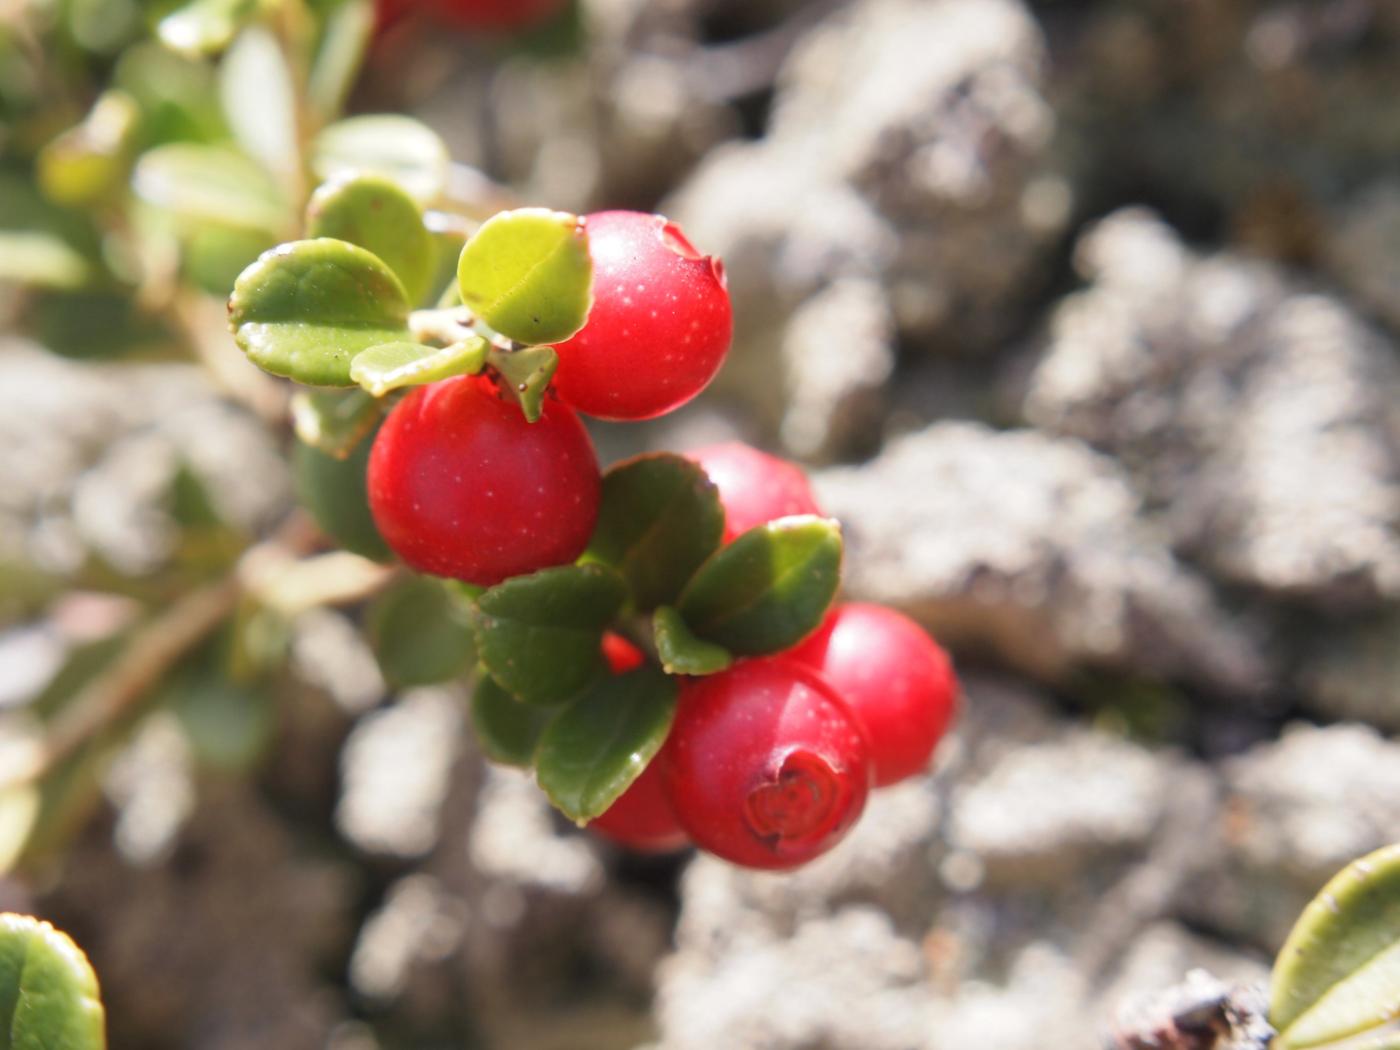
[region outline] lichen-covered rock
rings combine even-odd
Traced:
[[[1027,431],[999,433],[978,424],[943,423],[897,440],[867,465],[819,472],[815,480],[822,506],[842,521],[848,543],[846,584],[852,594],[902,607],[927,624],[946,643],[979,647],[1046,679],[1059,679],[1078,664],[1100,664],[1177,677],[1237,695],[1248,695],[1263,685],[1267,668],[1253,637],[1219,606],[1205,582],[1174,557],[1142,519],[1142,503],[1116,464],[1074,441]]]
[[[1124,462],[1167,524],[1174,544],[1226,579],[1282,595],[1333,604],[1367,602],[1400,595],[1400,438],[1395,407],[1400,388],[1395,349],[1336,298],[1300,287],[1271,265],[1224,253],[1199,257],[1149,212],[1126,209],[1097,224],[1080,242],[1075,258],[1090,287],[1066,299],[1052,317],[1047,343],[1031,375],[1024,403],[1026,418],[1048,432],[1077,437]]]

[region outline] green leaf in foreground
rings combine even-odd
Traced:
[[[506,352],[492,346],[486,359],[502,377],[518,399],[527,421],[536,423],[542,414],[544,395],[558,366],[558,356],[553,348],[546,346],[535,346]]]
[[[654,667],[644,667],[623,675],[607,676],[558,714],[543,732],[535,757],[537,781],[557,808],[581,825],[603,814],[643,771],[663,745],[673,720],[679,684]]]
[[[1275,1045],[1281,1050],[1329,1047],[1342,1044],[1376,1050],[1400,1046],[1400,1030],[1395,1029],[1396,1004],[1400,1002],[1400,845],[1391,845],[1353,863],[1331,880],[1300,916],[1275,963],[1271,985],[1270,1021],[1281,1033]]]
[[[611,467],[604,476],[600,512],[588,553],[590,558],[617,568],[628,582],[637,609],[646,610],[674,601],[699,566],[721,545],[725,518],[715,485],[698,465],[674,454],[643,455]]]
[[[378,598],[370,608],[368,616],[370,639],[386,680],[397,687],[425,685],[449,680],[463,674],[475,660],[472,633],[465,605],[440,580],[416,575],[395,585]]]
[[[534,207],[498,213],[485,223],[466,244],[459,259],[458,278],[463,302],[490,328],[520,343],[533,345],[562,342],[574,334],[585,324],[592,300],[592,264],[585,225],[577,216]]]
[[[838,588],[843,544],[837,522],[812,516],[790,516],[754,528],[740,535],[708,559],[686,586],[676,607],[695,635],[743,656],[769,654],[789,648],[819,626]]]
[[[436,348],[413,342],[397,342],[378,345],[363,351],[356,356],[351,366],[351,378],[373,397],[380,397],[391,391],[405,386],[425,384],[458,375],[475,374],[481,370],[486,360],[488,345],[481,337],[472,337],[444,348]]]
[[[731,667],[733,656],[724,648],[696,637],[676,610],[668,606],[662,606],[656,610],[653,620],[657,653],[665,671],[670,674],[699,676],[717,673]]]
[[[424,225],[421,208],[399,185],[382,176],[365,174],[323,185],[313,195],[307,209],[308,235],[315,238],[328,237],[355,244],[378,256],[401,279],[411,305],[418,303],[426,294],[436,267],[436,243]]]
[[[439,197],[445,189],[450,165],[450,157],[446,146],[437,134],[421,122],[398,115],[364,115],[346,119],[326,127],[317,138],[313,148],[312,169],[321,181],[331,181],[363,174],[378,174],[393,180],[420,202],[427,203]]]
[[[264,370],[312,386],[351,386],[350,365],[356,355],[372,346],[407,340],[409,306],[401,283],[383,262],[366,250],[339,240],[319,239],[289,243],[266,253],[240,275],[229,303],[230,323],[240,347]]]
[[[523,768],[530,768],[540,738],[546,726],[554,715],[550,709],[524,704],[516,700],[496,683],[482,667],[472,699],[471,720],[482,750],[491,761]]]
[[[85,955],[68,936],[46,923],[27,916],[5,913],[0,915],[0,1031],[5,1039],[3,1045],[18,1050],[102,1050],[106,1047],[104,1013],[95,974]]]
[[[480,595],[472,618],[480,657],[494,679],[518,700],[538,704],[558,704],[574,698],[606,668],[600,645],[604,628],[617,614],[625,600],[625,585],[613,571],[600,566],[570,566],[548,569],[501,583]]]

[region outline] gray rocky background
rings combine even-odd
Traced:
[[[458,156],[554,208],[660,207],[726,265],[738,315],[734,353],[709,395],[671,419],[597,433],[605,456],[738,436],[804,461],[848,537],[848,594],[904,608],[953,649],[965,684],[961,721],[928,776],[879,793],[848,842],[795,876],[749,875],[708,858],[634,859],[561,825],[528,782],[485,765],[462,725],[462,697],[448,688],[389,692],[348,611],[306,614],[293,627],[293,703],[280,711],[275,752],[253,779],[197,773],[179,733],[153,718],[105,779],[102,812],[45,881],[0,885],[6,904],[43,908],[88,945],[108,991],[116,1050],[486,1049],[495,1050],[1077,1050],[1102,1045],[1121,1007],[1201,966],[1227,981],[1259,981],[1301,906],[1345,862],[1400,836],[1400,101],[1400,7],[1383,0],[583,0],[587,57],[541,60],[434,38],[372,69],[363,104],[410,107],[440,128]],[[191,472],[238,527],[255,534],[283,513],[290,494],[275,434],[185,366],[79,365],[0,340],[0,559],[11,596],[94,562],[137,577],[186,554],[163,495],[178,472]],[[25,704],[74,648],[124,622],[121,601],[76,594],[0,629],[0,706]]]

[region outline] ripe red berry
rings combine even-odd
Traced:
[[[719,369],[732,338],[732,314],[721,262],[696,251],[676,226],[661,216],[625,210],[588,214],[586,224],[594,270],[594,301],[584,328],[556,348],[560,360],[554,382],[561,399],[583,413],[608,420],[641,420],[663,415],[690,400],[706,386]]]
[[[823,513],[817,505],[806,476],[796,465],[738,442],[728,442],[685,453],[686,457],[700,465],[717,487],[726,518],[724,541],[728,542],[750,528],[785,516]]]
[[[488,587],[509,577],[573,561],[585,548],[596,520],[601,490],[600,472],[591,440],[575,413],[557,401],[547,402],[539,422],[527,423],[517,402],[501,395],[489,378],[459,377],[417,388],[391,411],[376,437],[368,465],[368,493],[373,517],[386,542],[410,567]]]
[[[870,791],[872,772],[865,730],[835,690],[814,670],[781,657],[747,661],[718,674],[684,683],[675,722],[661,757],[663,785],[678,820],[696,844],[733,863],[764,870],[798,867],[834,846],[857,821]]]
[[[868,731],[877,787],[886,786],[924,771],[952,718],[956,706],[957,684],[948,654],[917,624],[895,610],[872,604],[852,603],[838,606],[815,634],[790,651],[787,655],[820,671],[860,718]]]
[[[665,852],[682,848],[689,844],[689,838],[679,824],[662,790],[659,754],[640,776],[608,810],[589,824],[589,828],[622,845],[641,852]],[[603,636],[603,651],[613,674],[621,674],[640,666],[644,661],[643,653],[623,637],[610,632]]]

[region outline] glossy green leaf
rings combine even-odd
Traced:
[[[426,294],[436,266],[436,243],[424,225],[420,206],[395,183],[381,176],[363,175],[325,184],[313,195],[307,210],[308,236],[329,237],[355,244],[375,254],[394,271],[404,286],[410,305],[420,302]]]
[[[675,600],[696,570],[720,546],[724,528],[724,514],[715,485],[698,465],[672,453],[643,455],[611,467],[604,476],[602,500],[597,524],[589,546],[588,557],[617,568],[628,582],[635,606],[645,611]]]
[[[576,216],[535,207],[499,213],[486,222],[465,245],[458,263],[458,278],[463,302],[492,329],[522,344],[541,344],[565,341],[584,325],[592,300],[592,264],[585,224]]]
[[[502,377],[519,401],[526,420],[532,423],[538,421],[543,411],[543,399],[558,365],[558,356],[552,347],[534,346],[506,352],[492,346],[486,359]]]
[[[652,666],[616,676],[606,676],[565,709],[545,728],[535,755],[537,781],[554,805],[573,821],[583,824],[603,814],[643,771],[665,742],[675,711],[678,683]]]
[[[483,368],[487,354],[487,344],[484,339],[475,337],[443,348],[436,348],[413,342],[401,342],[382,344],[363,351],[356,356],[351,366],[351,378],[374,397],[380,397],[392,390],[407,386],[424,384],[459,375],[475,374]]]
[[[316,140],[312,158],[313,171],[321,181],[331,181],[363,174],[378,174],[395,181],[420,202],[427,203],[441,196],[446,186],[450,163],[449,152],[438,135],[420,122],[398,115],[369,115],[349,118],[325,128]]]
[[[472,632],[465,604],[437,579],[414,575],[395,585],[375,600],[368,613],[370,639],[386,681],[397,687],[433,684],[461,676],[475,661]]]
[[[106,1047],[105,1019],[96,976],[84,953],[64,934],[47,923],[28,916],[0,913],[0,1047],[16,1050],[102,1050]]]
[[[340,113],[360,68],[373,36],[376,15],[373,0],[348,0],[335,6],[326,16],[326,22],[313,60],[308,83],[308,98],[322,119],[329,119]]]
[[[45,195],[55,202],[75,206],[88,206],[101,201],[125,182],[141,114],[137,103],[128,93],[109,89],[99,98],[83,121],[48,143],[37,158],[37,177]]]
[[[272,31],[260,25],[253,25],[241,32],[224,55],[219,69],[219,93],[225,116],[237,143],[269,172],[274,172],[288,185],[295,185],[301,177],[301,159],[299,145],[297,88],[282,45]]]
[[[666,672],[670,674],[699,676],[721,672],[732,665],[733,657],[726,649],[695,636],[676,609],[662,605],[656,610],[653,620],[655,642],[658,656]]]
[[[482,667],[472,698],[471,720],[483,753],[491,760],[502,764],[526,768],[530,767],[541,735],[554,714],[552,710],[519,702],[497,684]]]
[[[291,409],[295,431],[301,442],[336,459],[345,459],[360,445],[361,441],[373,432],[381,417],[383,405],[363,390],[328,390],[302,389],[292,397]]]
[[[257,14],[258,0],[191,0],[161,19],[157,27],[158,36],[166,46],[183,55],[195,57],[217,54],[227,47],[242,27]]]
[[[186,231],[207,223],[263,231],[276,236],[290,228],[291,215],[279,186],[261,166],[243,154],[227,147],[174,142],[146,152],[139,159],[132,175],[132,186],[139,198],[171,215]]]
[[[295,242],[268,252],[240,275],[229,303],[230,322],[240,347],[264,370],[312,386],[351,386],[350,365],[356,355],[372,346],[407,340],[409,307],[401,283],[385,264],[368,251],[342,241],[321,239]]]
[[[1389,846],[1353,863],[1330,881],[1299,918],[1276,961],[1271,982],[1270,1022],[1282,1033],[1277,1045],[1283,1050],[1325,1046],[1394,1021],[1396,1003],[1400,1003],[1400,845]]]
[[[742,656],[768,654],[788,649],[819,626],[839,586],[842,546],[840,527],[835,521],[805,515],[785,518],[749,529],[713,555],[698,571],[681,594],[677,608],[695,635]]]
[[[577,695],[605,670],[601,647],[602,631],[621,609],[625,599],[625,584],[614,572],[602,566],[564,566],[505,581],[482,594],[476,603],[473,619],[480,658],[496,681],[520,701],[538,704],[560,704]]]
[[[302,442],[297,443],[294,456],[296,486],[299,500],[323,530],[345,549],[376,561],[389,561],[393,555],[375,524],[368,502],[366,470],[373,441],[367,439],[361,441],[347,458],[336,458]]]

